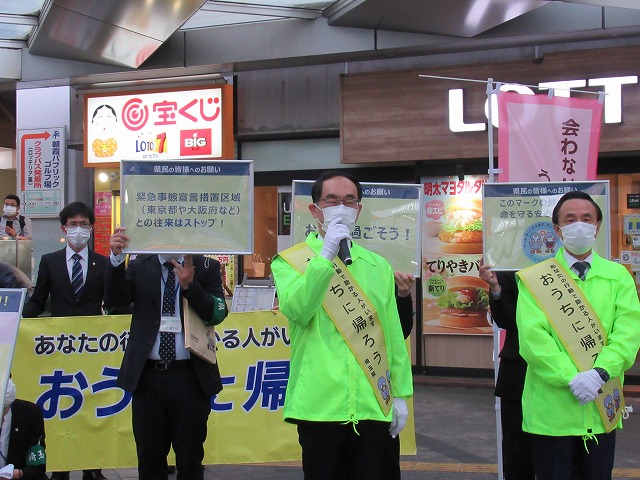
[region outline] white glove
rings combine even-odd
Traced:
[[[582,405],[583,405],[596,399],[604,382],[598,373],[594,368],[585,372],[580,372],[573,378],[569,384],[570,390]]]
[[[13,478],[14,466],[13,464],[8,464],[0,470],[0,478],[5,479],[9,479]]]
[[[390,435],[394,438],[404,429],[407,421],[408,415],[408,410],[407,405],[405,400],[401,398],[393,398],[392,419],[390,427]]]
[[[341,220],[337,218],[330,223],[324,237],[324,241],[322,249],[320,253],[321,256],[331,261],[335,258],[338,253],[340,241],[344,239],[351,239],[350,233],[348,227],[338,222]]]

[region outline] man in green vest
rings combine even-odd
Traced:
[[[533,435],[534,465],[537,479],[598,480],[611,479],[614,461],[616,428],[621,427],[621,417],[624,410],[621,383],[624,372],[633,365],[640,343],[640,306],[634,280],[624,266],[602,258],[593,249],[602,219],[602,210],[587,193],[575,191],[562,196],[553,210],[552,219],[555,231],[564,244],[555,257],[518,272],[517,322],[520,352],[528,365],[523,396],[523,429]]]
[[[319,231],[310,234],[304,242],[282,252],[273,259],[272,268],[281,310],[289,318],[291,343],[290,373],[284,408],[284,419],[297,425],[305,480],[339,480],[356,479],[379,480],[400,479],[400,471],[393,440],[405,426],[407,415],[406,401],[413,393],[410,363],[396,307],[393,270],[386,260],[351,241],[350,235],[361,210],[362,187],[351,174],[340,172],[326,172],[313,184],[310,211],[318,221]],[[351,264],[343,253],[338,255],[341,243],[350,249]]]

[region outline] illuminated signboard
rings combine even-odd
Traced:
[[[233,159],[233,120],[232,87],[227,84],[178,90],[158,90],[150,92],[133,92],[121,95],[88,95],[85,99],[85,166],[112,164],[116,167],[120,160],[211,159]]]

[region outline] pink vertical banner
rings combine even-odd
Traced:
[[[551,98],[547,95],[525,95],[512,92],[503,92],[498,95],[498,109],[499,117],[498,140],[499,147],[498,166],[502,171],[499,176],[499,182],[549,182],[595,180],[596,176],[603,106],[597,99],[568,98],[555,96]]]

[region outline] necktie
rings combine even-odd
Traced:
[[[162,306],[162,316],[175,316],[175,304],[176,282],[173,264],[167,262],[164,264],[168,271],[163,297]],[[160,338],[159,353],[160,359],[164,362],[168,363],[175,360],[175,333],[171,332],[161,332]]]
[[[577,262],[573,264],[573,267],[576,271],[580,279],[584,281],[585,279],[585,274],[586,270],[589,266],[589,262]]]
[[[82,257],[76,252],[72,257],[74,261],[72,268],[72,276],[71,283],[72,287],[76,300],[79,298],[81,293],[84,282],[82,265],[81,265],[80,261]]]

